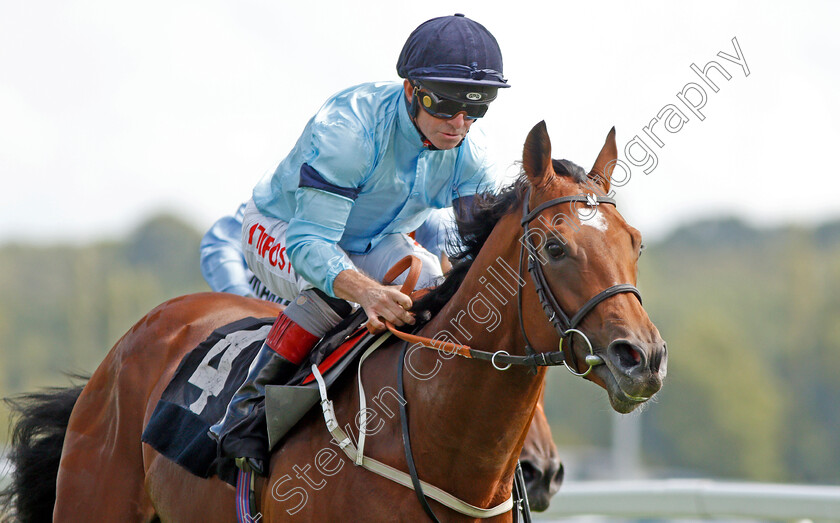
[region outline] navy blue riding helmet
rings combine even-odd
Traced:
[[[474,119],[484,115],[490,102],[496,98],[498,89],[510,87],[503,75],[503,65],[501,51],[495,38],[485,27],[461,14],[427,20],[414,30],[406,41],[398,59],[397,70],[400,77],[408,79],[416,89],[408,111],[415,118],[418,107],[422,107],[433,116],[440,118],[450,118],[459,112],[465,111],[467,118]]]

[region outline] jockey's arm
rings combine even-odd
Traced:
[[[412,305],[411,299],[396,288],[383,285],[360,273],[337,244],[343,234],[346,221],[355,200],[354,188],[359,186],[351,182],[341,186],[327,178],[310,166],[305,164],[301,182],[296,194],[296,216],[290,220],[286,238],[289,256],[295,271],[327,294],[359,304],[368,314],[370,331],[383,331],[385,326],[380,317],[397,325],[414,324],[414,319],[407,311]]]
[[[216,221],[203,237],[200,246],[200,266],[203,277],[213,291],[220,292],[226,292],[246,296],[253,296],[249,281],[252,274],[248,269],[242,251],[240,238],[241,236],[243,203],[234,216],[226,216]]]
[[[405,323],[414,324],[414,319],[407,311],[412,305],[411,300],[396,287],[383,285],[354,270],[345,270],[336,277],[333,284],[333,289],[336,296],[360,304],[370,317],[369,326],[373,332],[384,330],[385,326],[380,318],[399,325]],[[416,239],[426,249],[440,257],[443,270],[447,272],[451,267],[446,252],[449,230],[455,227],[452,216],[444,212],[434,212],[416,232]],[[462,221],[469,221],[472,215],[475,197],[471,195],[454,200],[453,205],[454,214]]]

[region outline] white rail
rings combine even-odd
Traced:
[[[552,500],[550,509],[543,516],[552,517],[586,515],[638,517],[694,517],[709,518],[725,516],[730,517],[788,519],[828,519],[840,521],[840,486],[816,486],[777,484],[722,482],[707,480],[641,480],[637,481],[613,481],[571,482],[563,485],[559,492]]]

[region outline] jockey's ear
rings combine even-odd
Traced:
[[[609,193],[611,175],[615,167],[617,159],[617,150],[615,136],[615,127],[613,127],[608,134],[604,144],[591,170],[587,176],[600,186],[605,193]]]
[[[541,121],[532,128],[526,139],[523,152],[523,168],[528,179],[532,186],[539,186],[549,181],[554,175],[551,160],[551,144],[547,131],[545,121]]]
[[[410,82],[408,79],[404,80],[404,92],[406,99],[409,103],[411,103],[413,95],[413,87]]]

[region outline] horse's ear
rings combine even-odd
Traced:
[[[604,193],[609,192],[611,175],[616,163],[617,157],[617,149],[615,137],[615,127],[613,127],[608,134],[604,144],[589,174],[590,179],[602,187]]]
[[[545,121],[541,121],[532,128],[526,139],[523,152],[523,168],[531,184],[535,186],[543,183],[553,176],[553,170],[551,166],[551,144],[547,131]]]

